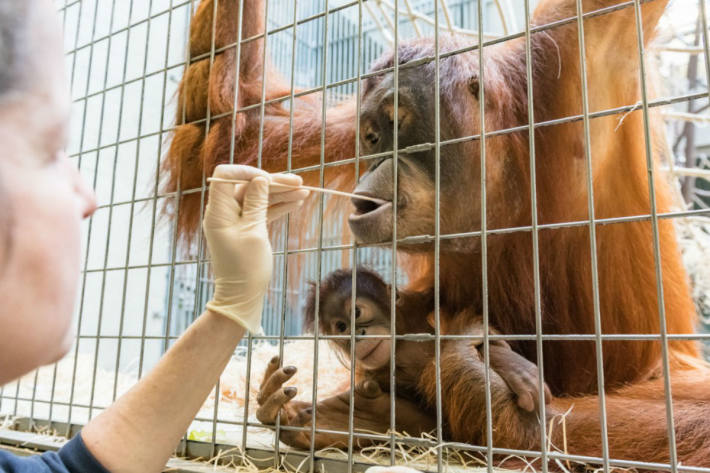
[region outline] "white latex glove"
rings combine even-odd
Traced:
[[[282,216],[301,205],[309,192],[305,190],[295,190],[274,186],[270,190],[269,182],[300,186],[303,180],[297,175],[271,174],[253,167],[240,165],[220,165],[215,170],[213,177],[252,181],[247,184],[238,184],[210,182],[209,198],[203,222],[203,228],[211,258],[215,282],[215,290],[212,300],[206,305],[207,309],[226,316],[237,322],[254,334],[261,334],[261,320],[263,301],[272,273],[273,259],[266,222]]]

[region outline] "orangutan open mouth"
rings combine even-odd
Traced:
[[[363,216],[371,213],[380,211],[388,205],[391,206],[392,202],[382,199],[377,198],[374,196],[364,193],[357,193],[356,191],[355,195],[362,195],[370,198],[367,200],[363,199],[353,198],[352,202],[356,210],[351,216]]]
[[[356,210],[349,217],[349,225],[357,240],[364,243],[372,243],[384,241],[391,237],[392,231],[392,223],[393,205],[391,201],[384,200],[377,198],[377,202],[369,200],[357,199],[355,198],[351,200]]]

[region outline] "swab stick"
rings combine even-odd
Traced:
[[[302,185],[298,186],[289,185],[276,182],[271,182],[269,186],[287,188],[296,190],[303,189],[309,190],[311,191],[358,199],[371,201],[381,205],[386,201],[368,196],[349,193],[336,190]],[[239,184],[245,184],[251,181],[243,180],[228,179],[213,177],[207,178],[207,182],[215,182]]]

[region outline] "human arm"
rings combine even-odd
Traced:
[[[301,178],[290,176],[269,176],[265,172],[244,166],[219,166],[214,175],[225,178],[253,180],[246,186],[213,183],[204,223],[205,233],[212,258],[215,281],[215,294],[208,305],[217,309],[205,311],[167,352],[152,371],[103,413],[87,424],[81,435],[89,450],[111,472],[156,472],[162,469],[228,362],[246,327],[256,330],[260,324],[262,301],[271,275],[272,259],[266,228],[267,217],[275,217],[291,209],[308,194],[304,191],[291,191],[269,196],[267,179],[298,185]]]

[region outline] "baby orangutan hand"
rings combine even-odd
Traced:
[[[279,357],[274,357],[270,362],[265,373],[257,400],[260,406],[256,414],[258,421],[268,425],[274,425],[280,412],[280,425],[291,427],[302,427],[302,430],[281,429],[280,440],[291,446],[307,449],[311,448],[311,430],[314,412],[312,403],[292,400],[297,393],[296,387],[282,387],[296,372],[296,368],[292,366],[279,368]],[[374,380],[365,380],[358,383],[353,390],[354,411],[353,418],[353,432],[377,432],[386,433],[390,428],[390,396],[382,391]],[[316,425],[319,430],[341,431],[342,433],[326,433],[316,432],[314,440],[315,449],[330,447],[347,448],[350,404],[350,389],[319,402],[315,406]],[[411,401],[399,398],[395,400],[396,412],[396,430],[415,436],[434,430],[437,420]],[[374,441],[370,439],[355,437],[353,446],[360,447],[371,445]]]

